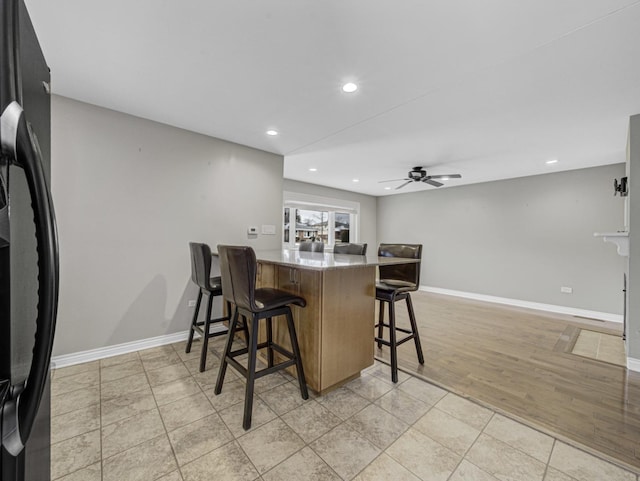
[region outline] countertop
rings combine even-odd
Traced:
[[[411,263],[415,263],[419,260],[394,257],[379,257],[376,255],[369,255],[365,256],[342,254],[334,254],[330,252],[321,253],[311,252],[303,252],[293,249],[283,249],[281,250],[270,250],[256,251],[256,257],[259,262],[290,266],[316,270],[325,270],[362,267]]]

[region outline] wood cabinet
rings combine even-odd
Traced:
[[[358,376],[361,370],[373,364],[374,343],[373,339],[375,300],[375,267],[368,265],[336,269],[314,269],[259,261],[258,282],[259,287],[275,287],[301,296],[307,301],[306,307],[293,307],[293,314],[307,383],[310,388],[322,394]],[[290,350],[290,341],[285,319],[276,319],[274,323],[274,340]],[[290,371],[295,374],[295,367]]]

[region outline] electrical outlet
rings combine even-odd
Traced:
[[[196,300],[188,300],[188,307],[195,307],[196,305]]]
[[[561,292],[562,293],[571,294],[573,290],[571,287],[561,286],[560,290]]]

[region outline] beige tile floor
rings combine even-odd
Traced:
[[[247,433],[241,427],[245,383],[230,370],[221,395],[215,397],[213,390],[223,339],[212,341],[206,373],[198,373],[198,344],[190,354],[184,354],[184,342],[55,370],[52,383],[52,479],[62,481],[102,481],[325,480],[534,481],[639,481],[636,475],[481,406],[402,372],[398,385],[391,384],[388,366],[376,363],[358,379],[324,396],[301,400],[294,378],[279,373],[258,380],[252,427]]]
[[[581,329],[577,339],[571,352],[574,354],[626,367],[626,354],[623,340],[621,336],[608,334],[586,329]]]

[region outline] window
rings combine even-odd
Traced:
[[[295,239],[297,243],[305,241],[311,241],[328,243],[329,237],[328,233],[329,219],[329,211],[295,209],[296,213]]]
[[[297,193],[284,192],[283,239],[284,247],[293,247],[304,241],[324,242],[330,249],[337,243],[357,242],[358,235],[357,231],[359,208],[359,203],[335,199],[326,198]]]
[[[334,225],[335,233],[335,243],[350,243],[350,228],[351,222],[349,213],[339,212],[335,212],[335,221]]]
[[[286,207],[284,209],[284,230],[283,241],[286,245],[287,244],[289,243],[290,233],[290,228],[289,224],[290,220],[290,208]]]

